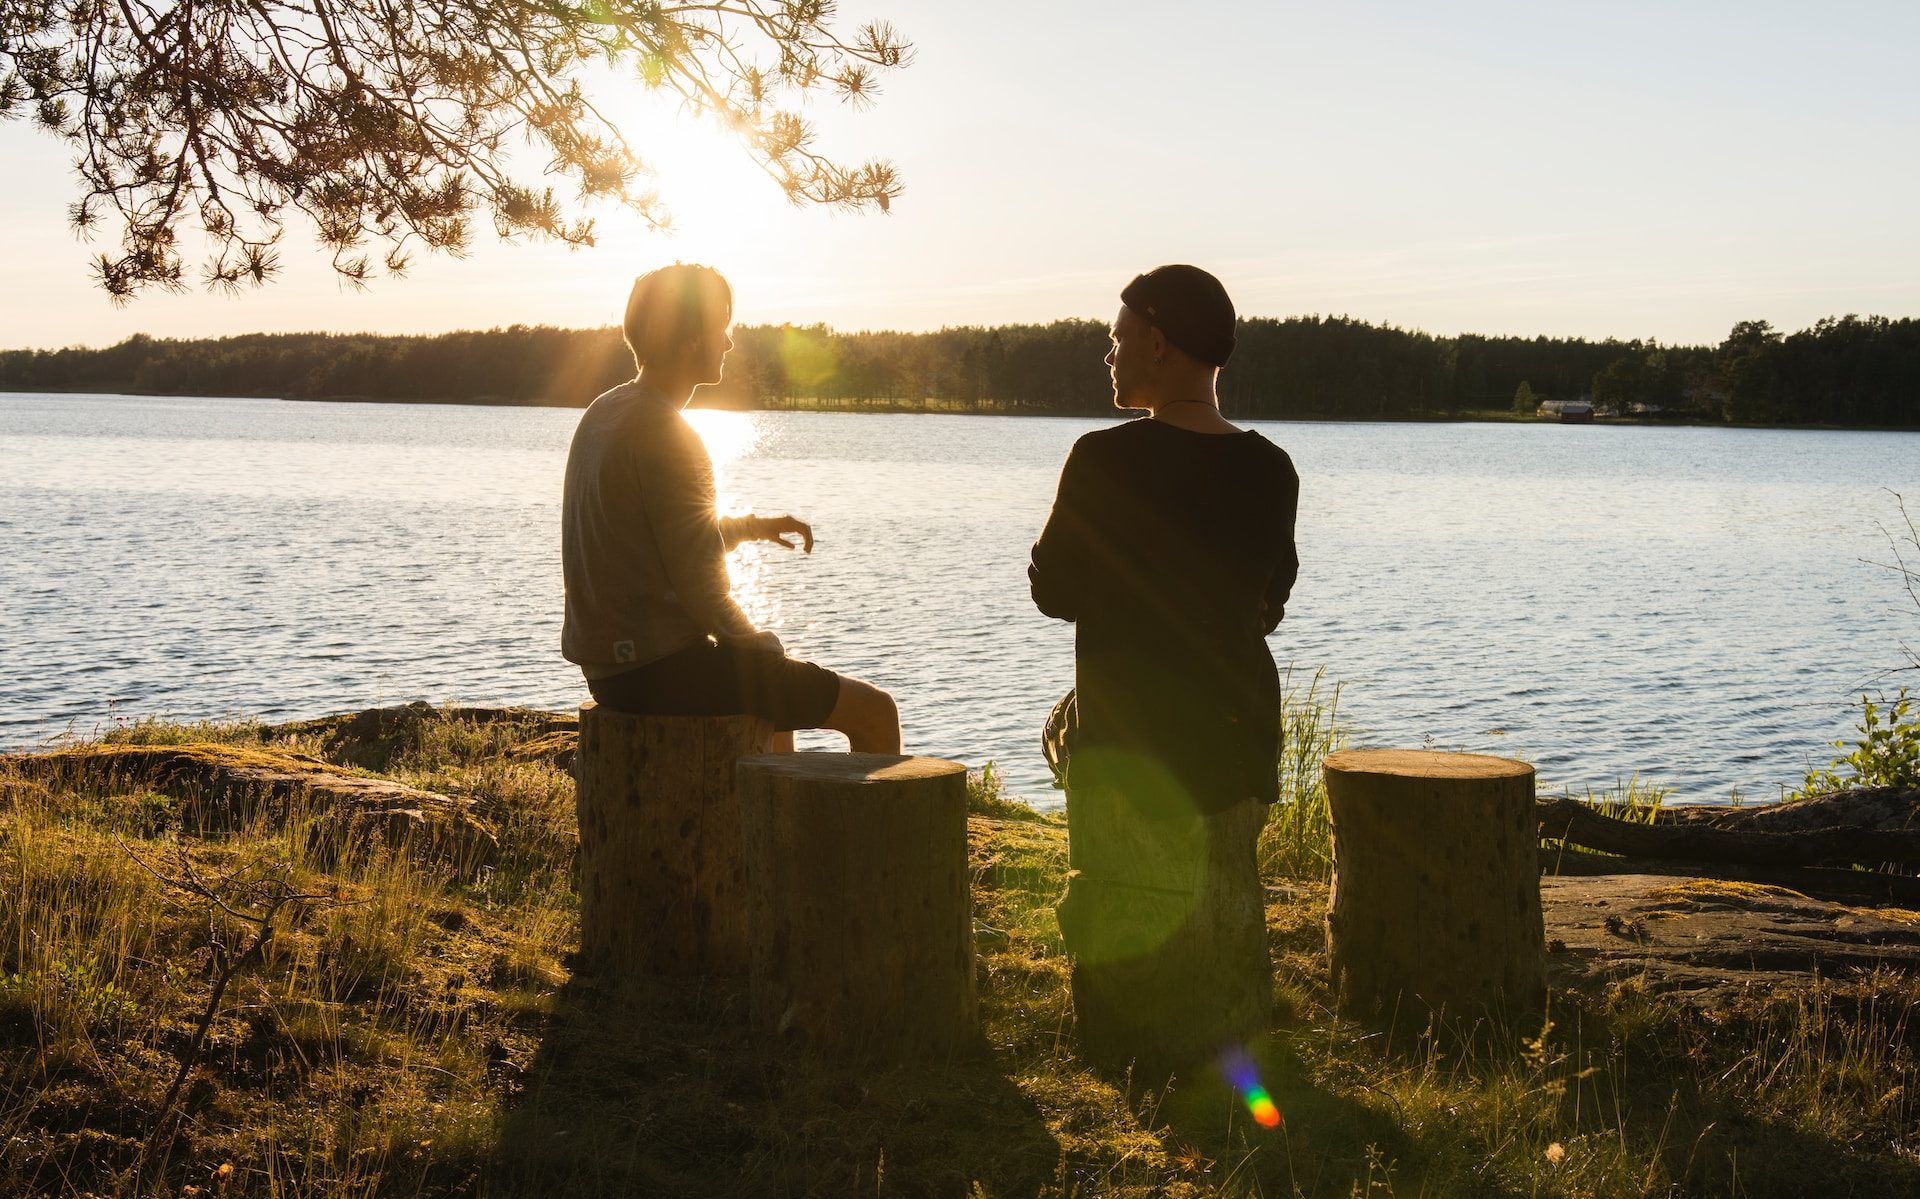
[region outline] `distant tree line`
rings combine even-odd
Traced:
[[[1340,317],[1243,320],[1233,361],[1220,380],[1228,412],[1247,417],[1373,419],[1535,410],[1541,400],[1587,399],[1602,413],[1763,424],[1920,425],[1920,320],[1846,316],[1786,335],[1759,321],[1741,322],[1719,346],[1669,346],[1655,342],[1463,335],[1447,338]],[[261,334],[203,340],[166,340],[137,335],[109,348],[0,352],[0,389],[580,405],[632,373],[618,330],[516,327],[430,336],[351,334]],[[1104,323],[1066,319],[1045,325],[949,328],[927,333],[839,332],[820,326],[742,326],[716,399],[743,405],[937,406],[988,411],[1095,413],[1110,408]]]

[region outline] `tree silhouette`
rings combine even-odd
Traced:
[[[1328,316],[1241,320],[1236,351],[1219,382],[1224,409],[1234,417],[1373,419],[1533,410],[1541,398],[1590,399],[1606,410],[1654,418],[1920,428],[1920,319],[1845,316],[1784,336],[1763,322],[1742,322],[1720,347],[1463,335],[1443,337]],[[110,348],[0,351],[0,389],[584,405],[597,393],[631,376],[633,362],[618,329],[515,327],[434,335],[263,334],[185,341],[135,335]],[[1044,325],[946,328],[930,332],[840,332],[823,325],[737,326],[724,380],[703,396],[729,406],[929,407],[941,411],[1034,412],[1112,416],[1112,390],[1102,359],[1108,348],[1105,322],[1064,319]]]
[[[873,98],[876,72],[904,65],[910,47],[890,25],[872,22],[844,36],[832,28],[832,0],[728,0],[719,4],[635,0],[0,0],[0,115],[29,117],[77,149],[81,194],[70,215],[82,231],[117,222],[119,252],[100,255],[93,267],[103,288],[122,301],[149,287],[182,288],[181,234],[198,228],[213,247],[202,280],[212,288],[264,283],[279,267],[278,246],[291,212],[310,218],[340,274],[358,284],[380,269],[401,274],[416,247],[458,253],[470,244],[476,212],[485,209],[500,236],[531,235],[590,245],[594,229],[581,210],[589,200],[617,200],[657,226],[666,216],[636,147],[588,98],[580,77],[594,63],[627,70],[731,130],[795,202],[886,209],[901,184],[883,160],[848,167],[821,155],[794,101],[817,90],[859,105]],[[524,142],[553,174],[576,182],[580,200],[565,203],[543,184],[525,182],[512,152]]]

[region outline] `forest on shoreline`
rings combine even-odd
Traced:
[[[1229,414],[1272,419],[1390,419],[1533,412],[1538,400],[1590,400],[1601,414],[1729,423],[1889,427],[1920,425],[1920,320],[1847,315],[1787,334],[1762,321],[1742,321],[1716,346],[1542,337],[1440,336],[1342,317],[1253,318],[1240,321],[1238,349],[1219,384]],[[136,335],[111,347],[0,351],[0,390],[580,406],[633,372],[618,328],[516,327],[418,336],[300,333],[175,340]],[[847,404],[1024,413],[1092,414],[1110,410],[1104,322],[1063,319],[1049,324],[946,328],[929,333],[839,332],[825,326],[760,325],[736,328],[726,379],[709,398],[738,407]]]

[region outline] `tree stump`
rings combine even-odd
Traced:
[[[1533,767],[1493,756],[1420,751],[1346,750],[1325,757],[1324,773],[1333,831],[1335,865],[1327,926],[1334,983],[1346,1010],[1373,1023],[1425,1021],[1435,1015],[1446,1025],[1466,1026],[1488,1015],[1521,1015],[1537,1009],[1545,993],[1544,933],[1540,897]]]
[[[1071,984],[1081,1056],[1097,1065],[1163,1074],[1206,1063],[1227,1048],[1247,1046],[1270,1026],[1272,981],[1255,847],[1267,806],[1250,800],[1211,816],[1144,817],[1124,795],[1109,786],[1074,788],[1067,795],[1070,867],[1067,891],[1055,910],[1072,964]]]
[[[743,757],[766,752],[771,743],[772,725],[757,717],[671,717],[631,715],[588,703],[581,708],[575,771],[580,840],[581,953],[585,962],[617,980],[639,975],[740,975],[748,962],[741,830],[734,781],[736,763]]]
[[[974,961],[967,850],[965,767],[928,757],[806,752],[762,755],[739,763],[739,784],[747,866],[752,1020],[759,1031],[835,1054],[892,1059],[952,1050],[976,1028]]]

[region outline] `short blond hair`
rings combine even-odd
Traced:
[[[639,369],[650,362],[669,355],[716,322],[724,324],[731,319],[731,289],[722,275],[715,269],[704,265],[676,263],[637,277],[629,294],[623,322],[623,335]]]

